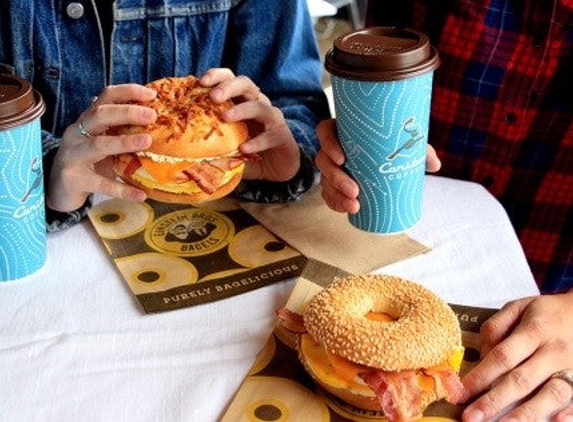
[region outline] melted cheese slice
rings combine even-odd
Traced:
[[[189,167],[189,162],[184,161],[171,163],[163,162],[158,162],[146,157],[138,157],[141,164],[148,174],[152,176],[158,183],[167,183],[176,179],[177,175]]]
[[[168,183],[172,179],[160,177],[163,181],[157,179],[157,174],[152,175],[142,163],[142,166],[134,173],[132,177],[144,186],[151,189],[156,189],[174,193],[188,194],[201,193],[203,192],[194,181],[190,181],[183,183]],[[226,172],[222,181],[221,186],[227,183],[237,174],[242,172],[244,167],[244,163]],[[172,165],[177,167],[180,163]],[[172,172],[179,171],[174,168]],[[187,162],[185,167],[189,166]],[[160,163],[154,163],[158,165]]]
[[[300,338],[300,346],[306,358],[306,363],[312,373],[323,382],[335,388],[352,388],[357,394],[361,394],[365,396],[374,397],[374,392],[356,375],[361,371],[363,371],[365,367],[353,363],[343,358],[327,353],[324,347],[308,334],[303,334]]]
[[[374,393],[363,381],[358,374],[367,370],[367,367],[351,362],[344,358],[328,352],[321,344],[308,334],[303,334],[300,338],[300,346],[306,358],[306,364],[315,375],[323,382],[335,388],[352,388],[355,393],[366,396],[373,397]],[[459,371],[463,359],[464,351],[463,346],[460,346],[447,360],[436,367],[447,366]],[[435,383],[432,377],[426,376],[421,371],[418,375],[419,384],[421,389],[429,391],[434,389]],[[386,318],[382,317],[385,323],[394,320],[390,317]],[[374,319],[371,312],[369,319]]]

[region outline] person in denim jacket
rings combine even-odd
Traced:
[[[151,109],[127,103],[154,99],[155,93],[142,86],[147,82],[167,76],[197,75],[202,85],[210,87],[212,100],[238,99],[237,105],[224,116],[228,120],[251,120],[258,129],[250,141],[240,147],[243,153],[259,153],[263,159],[246,167],[245,179],[235,192],[241,198],[262,202],[295,200],[311,186],[314,176],[312,160],[317,151],[316,123],[328,116],[328,109],[321,85],[321,64],[305,0],[266,2],[254,0],[93,0],[70,1],[42,0],[7,0],[0,15],[0,64],[29,81],[42,95],[48,108],[42,119],[48,231],[54,231],[66,228],[83,218],[89,205],[89,194],[94,192],[135,201],[145,200],[145,193],[115,180],[110,171],[111,155],[144,149],[152,142],[147,134],[122,138],[103,135],[109,127],[125,124],[149,124],[156,118]]]

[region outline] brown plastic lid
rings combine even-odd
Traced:
[[[25,124],[35,119],[43,114],[45,110],[45,105],[39,93],[35,92],[29,82],[17,76],[9,74],[0,74],[0,130],[4,130]]]
[[[334,41],[333,48],[326,54],[325,67],[330,73],[336,76],[352,79],[371,81],[386,81],[403,79],[422,74],[436,69],[439,65],[439,56],[437,50],[429,44],[429,39],[425,34],[411,29],[394,27],[373,27],[338,36]]]

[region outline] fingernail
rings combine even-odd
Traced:
[[[231,120],[235,118],[237,113],[235,109],[234,108],[230,108],[232,109],[226,110],[223,114],[223,118],[226,119]]]
[[[211,91],[211,97],[216,100],[219,100],[224,94],[223,90],[220,88],[213,88]]]
[[[246,142],[240,145],[240,151],[245,154],[249,154],[253,152],[253,147],[247,142]]]
[[[467,422],[480,422],[484,421],[484,415],[482,411],[478,409],[473,409],[465,414],[464,416],[465,416],[464,420]]]
[[[146,135],[137,135],[135,139],[135,143],[137,147],[142,148],[146,148],[151,145],[151,140],[150,136]]]
[[[132,194],[132,200],[135,202],[141,202],[145,201],[146,197],[147,197],[145,192],[141,191],[134,191]]]
[[[145,87],[145,90],[147,94],[153,97],[156,97],[157,95],[157,91],[153,89]]]

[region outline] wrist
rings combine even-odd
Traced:
[[[300,165],[298,170],[295,175],[288,180],[281,182],[276,182],[264,180],[243,180],[234,193],[239,198],[247,201],[263,203],[290,202],[298,199],[311,188],[314,183],[315,173],[312,159],[299,145],[300,155]]]

